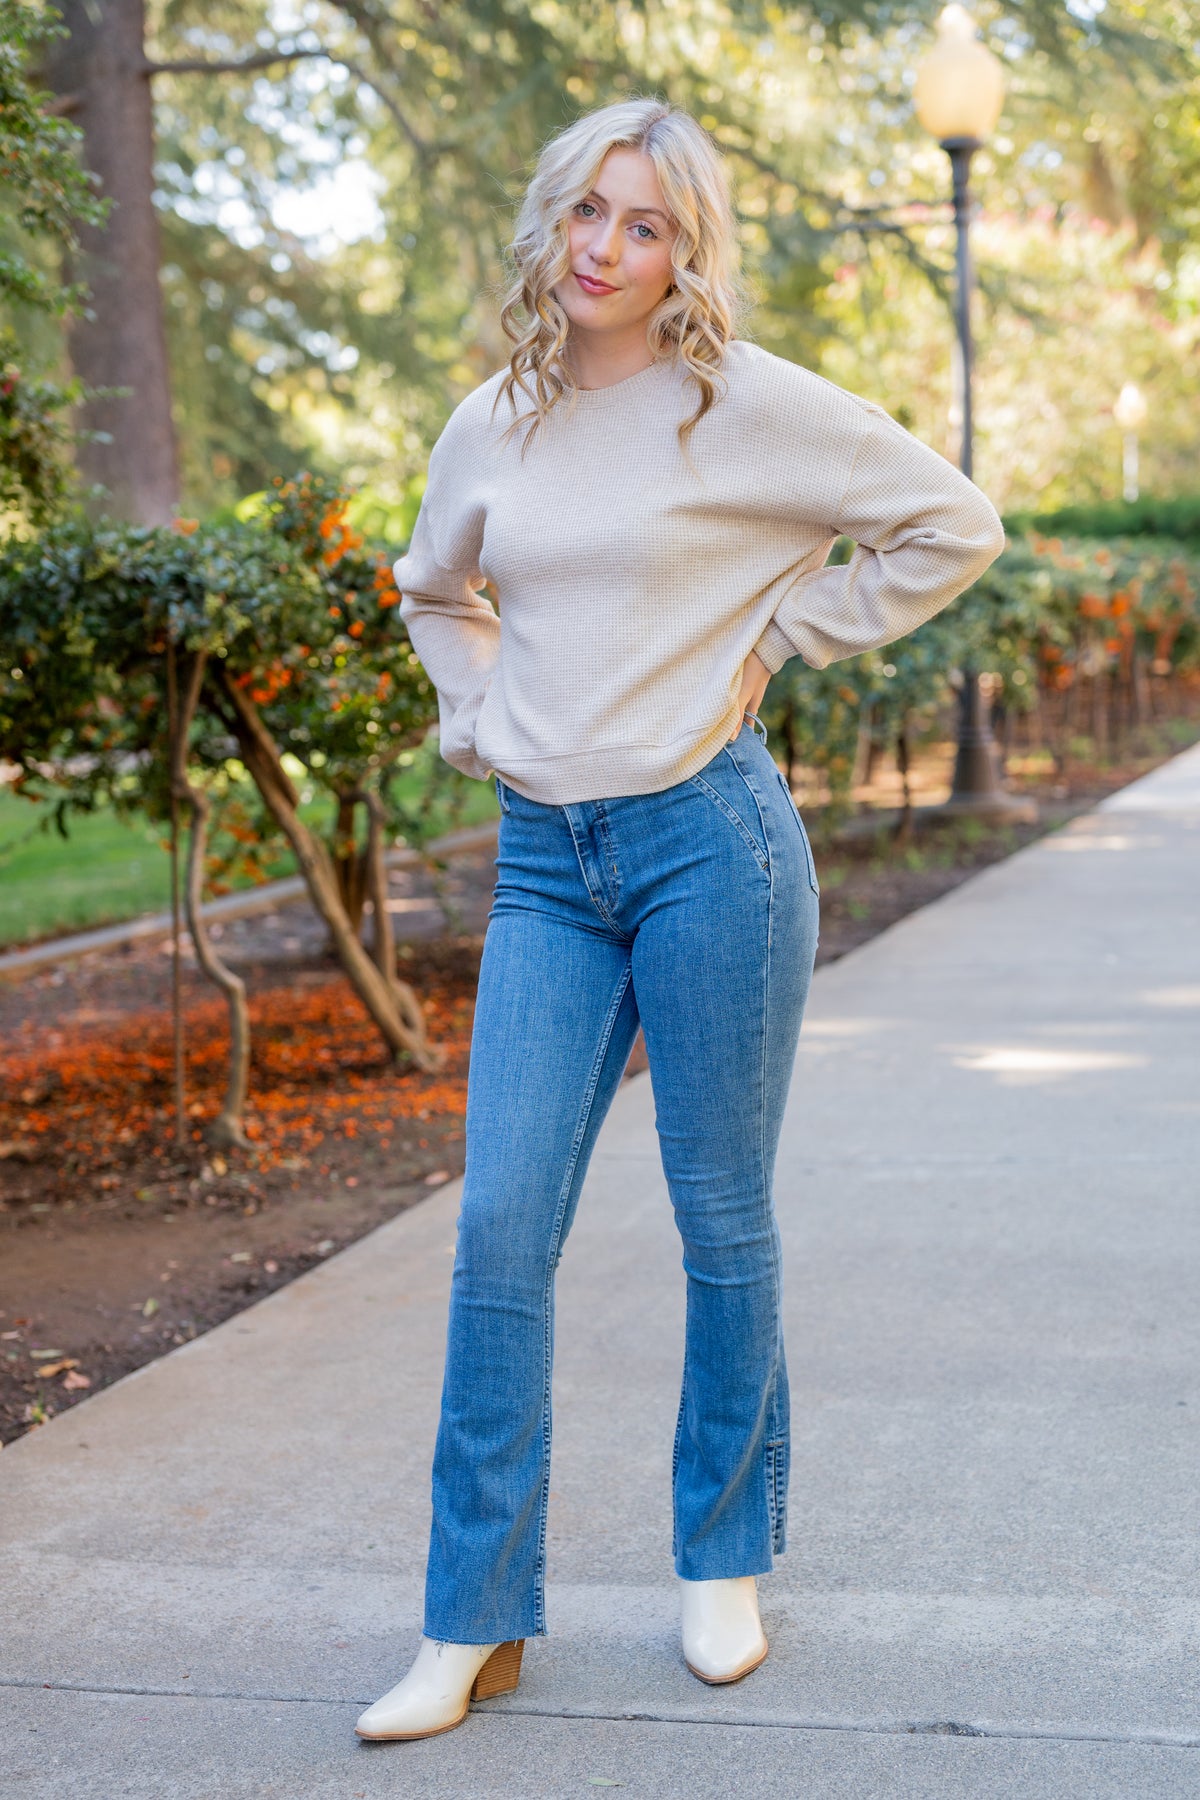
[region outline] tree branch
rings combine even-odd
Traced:
[[[322,47],[306,49],[264,51],[241,58],[208,60],[203,58],[164,61],[144,60],[140,71],[148,77],[163,73],[179,74],[245,72],[308,59],[324,59],[340,67],[373,91],[393,120],[418,153],[424,157],[440,147],[423,139],[403,114],[396,102],[371,74],[355,61]],[[67,101],[77,104],[77,96],[68,96]],[[57,110],[66,110],[66,102],[60,102]]]
[[[346,16],[365,40],[381,65],[391,73],[395,73],[395,62],[388,52],[381,28],[381,21],[372,7],[359,0],[333,0],[338,10]],[[439,145],[431,145],[420,138],[401,113],[392,97],[382,89],[374,79],[343,58],[343,66],[369,85],[422,158],[443,147]]]
[[[233,1145],[249,1149],[244,1124],[250,1053],[250,1028],[245,983],[215,952],[202,914],[202,893],[211,804],[208,793],[188,778],[189,737],[205,678],[208,654],[201,648],[192,657],[170,748],[170,783],[173,796],[191,806],[191,821],[186,869],[185,900],[188,924],[196,956],[203,973],[225,996],[230,1018],[230,1059],[226,1094],[219,1113],[206,1132],[210,1142],[223,1147]]]
[[[442,145],[432,145],[418,134],[405,117],[396,103],[374,78],[359,65],[344,56],[331,56],[330,60],[337,63],[374,92],[381,103],[417,152],[424,158]]]
[[[161,62],[145,58],[141,66],[141,72],[148,76],[164,73],[219,73],[249,71],[310,58],[327,58],[338,61],[322,48],[286,51],[278,50],[263,51],[240,59],[184,59]]]
[[[249,697],[241,691],[231,671],[222,664],[213,669],[214,680],[220,687],[223,701],[233,710],[242,760],[264,800],[291,845],[314,906],[330,930],[333,945],[352,984],[394,1056],[407,1053],[418,1068],[431,1073],[445,1067],[446,1051],[427,1040],[424,1017],[417,1005],[415,1019],[402,1013],[395,971],[386,977],[367,954],[349,917],[338,886],[333,860],[326,845],[298,815],[299,798],[283,767],[280,751]]]
[[[244,743],[253,744],[262,761],[265,780],[276,789],[290,808],[299,808],[299,794],[283,767],[281,756],[259,713],[243,692],[237,681],[226,667],[220,665],[215,671],[225,698],[229,703],[236,719],[235,730]]]

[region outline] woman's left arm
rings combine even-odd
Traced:
[[[846,534],[856,545],[848,564],[823,567],[801,577],[786,593],[754,650],[772,674],[797,653],[816,668],[884,645],[917,629],[978,578],[1005,546],[1004,530],[995,508],[978,487],[874,404],[862,403],[867,425],[854,451],[844,495],[829,522],[830,538]]]

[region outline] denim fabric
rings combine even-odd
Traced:
[[[660,791],[555,806],[532,801],[495,776],[501,808],[495,893],[484,944],[471,1044],[466,1121],[466,1162],[453,1273],[442,1406],[433,1465],[433,1504],[424,1633],[447,1642],[495,1642],[545,1633],[544,1574],[551,1435],[554,1278],[599,1128],[617,1089],[640,1022],[645,1035],[662,1161],[682,1243],[687,1292],[684,1370],[673,1461],[674,1567],[688,1580],[765,1573],[785,1544],[790,1408],[780,1318],[781,1259],[771,1191],[777,1144],[816,947],[819,891],[807,834],[764,738],[747,725],[696,775]]]

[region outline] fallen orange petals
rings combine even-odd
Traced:
[[[328,1140],[373,1140],[386,1147],[398,1121],[464,1116],[473,995],[463,983],[429,984],[421,993],[430,1041],[447,1052],[446,1068],[434,1075],[395,1066],[344,977],[334,973],[317,984],[269,989],[250,998],[252,1057],[246,1128],[262,1167],[273,1167]],[[26,1143],[31,1157],[82,1173],[153,1155],[172,1156],[172,1026],[167,1010],[130,1013],[117,1023],[73,1024],[68,1016],[51,1027],[28,1028],[0,1059],[0,1139]],[[186,1076],[190,1135],[199,1143],[202,1125],[219,1111],[227,1073],[227,1014],[221,999],[205,997],[192,1000],[185,1012]]]

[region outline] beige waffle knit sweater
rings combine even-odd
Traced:
[[[696,389],[673,359],[559,405],[540,426],[522,460],[523,425],[501,446],[512,409],[506,400],[490,413],[505,372],[497,372],[456,407],[430,457],[428,483],[409,550],[394,566],[403,616],[415,651],[438,692],[440,755],[467,775],[484,779],[493,771],[528,799],[555,804],[661,790],[698,772],[734,733],[742,667],[753,649],[773,673],[794,654],[818,668],[906,635],[945,606],[988,566],[1005,544],[998,514],[978,488],[876,406],[751,343],[735,339],[726,351],[727,390],[695,427],[682,456],[675,427],[695,409]],[[823,567],[835,539],[844,532],[857,546],[847,565]],[[486,579],[498,595],[499,613],[479,589]]]

